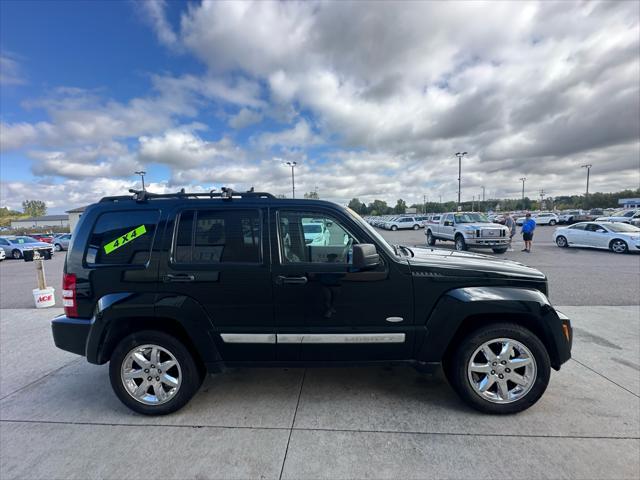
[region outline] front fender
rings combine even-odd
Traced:
[[[444,294],[433,310],[426,323],[426,332],[424,341],[417,353],[417,360],[428,362],[440,362],[445,355],[452,341],[458,340],[456,336],[459,332],[474,328],[474,323],[501,322],[519,323],[532,330],[543,342],[549,354],[552,366],[557,369],[570,358],[570,346],[563,333],[562,321],[543,293],[536,289],[512,287],[468,287],[451,290]]]

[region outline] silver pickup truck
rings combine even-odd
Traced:
[[[465,251],[470,247],[479,248],[490,248],[496,253],[503,253],[507,251],[509,244],[509,228],[492,222],[483,214],[474,212],[452,212],[441,215],[439,222],[425,221],[425,232],[427,245],[434,246],[437,240],[448,241],[454,241],[456,250]]]

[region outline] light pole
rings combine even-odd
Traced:
[[[586,209],[588,205],[589,186],[590,170],[591,166],[592,168],[592,164],[586,164],[581,166],[581,168],[586,168],[587,170],[586,194],[585,197],[584,208]]]
[[[485,207],[485,186],[481,186],[482,190],[482,205],[481,209],[483,210]]]
[[[467,156],[467,152],[457,152],[455,155],[458,157],[459,163],[458,187],[458,206],[460,206],[461,198],[461,160],[466,154]]]
[[[524,209],[525,189],[525,182],[527,178],[526,177],[522,177],[519,179],[522,183],[522,209]]]
[[[291,168],[292,186],[292,198],[295,198],[295,180],[294,169],[297,164],[297,162],[293,161],[287,161],[285,164]]]
[[[142,186],[142,190],[145,191],[144,175],[146,175],[146,171],[138,171],[134,172],[134,173],[141,176]]]

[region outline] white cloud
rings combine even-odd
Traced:
[[[304,147],[316,145],[322,143],[322,138],[315,134],[305,119],[301,119],[292,128],[276,132],[263,133],[257,138],[256,143],[263,148],[269,148],[274,146],[291,147]]]
[[[135,3],[141,10],[145,19],[151,26],[155,32],[159,42],[164,45],[171,48],[177,48],[178,42],[178,38],[167,20],[165,15],[166,7],[166,0],[146,0]]]
[[[20,64],[15,56],[7,52],[3,52],[0,56],[0,85],[21,85],[27,82],[26,80]]]
[[[257,112],[247,108],[242,108],[238,113],[230,117],[229,124],[232,128],[237,129],[241,129],[253,124],[257,123],[261,121],[263,117],[263,115]]]

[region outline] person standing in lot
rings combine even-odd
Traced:
[[[513,237],[515,236],[516,232],[516,225],[515,221],[510,213],[506,213],[505,216],[505,220],[504,225],[509,228],[510,234],[509,242],[508,251],[514,251],[512,244]]]
[[[532,218],[530,213],[526,213],[526,218],[524,222],[522,227],[522,231],[523,239],[525,244],[525,248],[522,251],[529,253],[531,252],[531,248],[533,236],[534,231],[536,227],[536,221]]]

